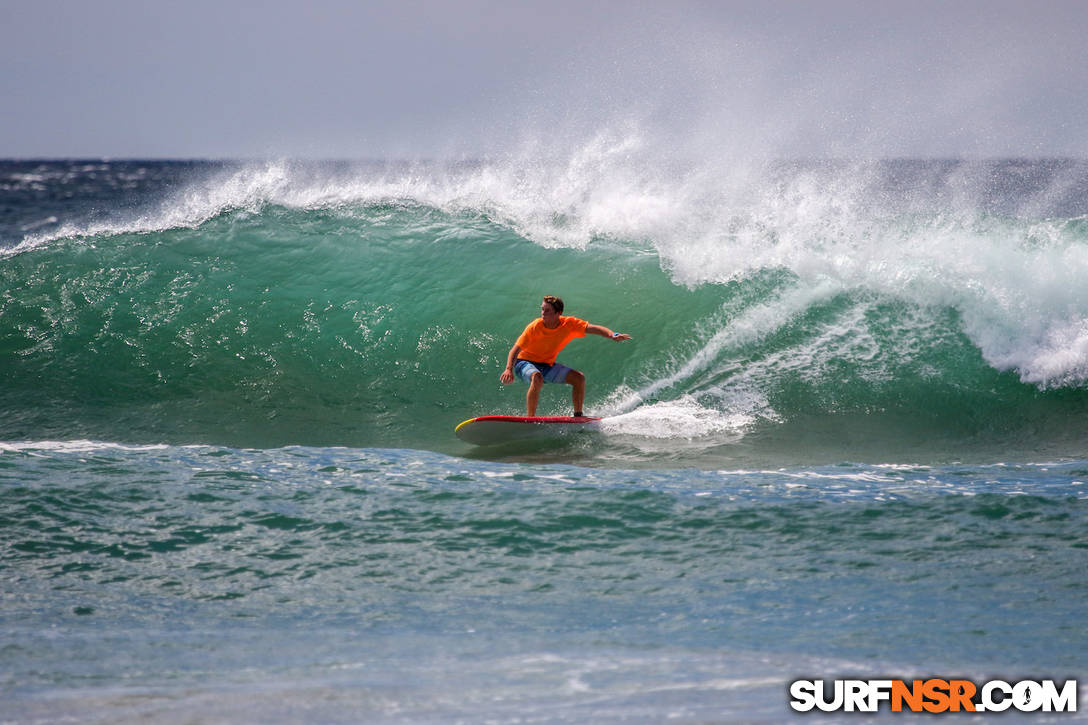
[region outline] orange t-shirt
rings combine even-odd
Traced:
[[[586,336],[587,321],[571,316],[560,316],[560,323],[555,329],[547,329],[540,317],[529,323],[516,342],[520,350],[518,357],[533,362],[554,364],[559,353],[571,339]]]

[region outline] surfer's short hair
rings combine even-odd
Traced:
[[[549,304],[553,307],[557,314],[562,314],[564,308],[564,304],[562,299],[556,296],[548,295],[543,298],[543,301]]]

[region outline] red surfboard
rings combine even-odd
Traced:
[[[556,436],[595,428],[601,418],[581,417],[538,417],[516,416],[481,416],[466,420],[456,427],[455,434],[462,440],[475,445],[494,445],[523,439]]]

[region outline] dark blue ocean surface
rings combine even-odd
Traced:
[[[19,719],[60,716],[183,720],[193,713],[230,720],[263,697],[260,720],[292,721],[304,704],[322,721],[449,721],[588,720],[776,721],[785,716],[785,682],[808,673],[968,674],[975,678],[1083,672],[1088,641],[1083,619],[1085,551],[1088,539],[1088,463],[1019,466],[842,466],[786,471],[629,471],[540,464],[497,464],[406,450],[302,448],[245,451],[210,447],[130,447],[73,442],[4,446],[2,477],[4,689]]]

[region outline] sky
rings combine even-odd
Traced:
[[[558,154],[597,134],[635,131],[662,155],[698,155],[712,150],[778,157],[1088,157],[1088,1],[930,0],[894,1],[518,0],[188,0],[179,3],[138,0],[0,0],[0,158],[419,158],[488,156],[528,147]]]

